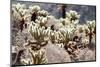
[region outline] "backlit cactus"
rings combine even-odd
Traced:
[[[41,49],[37,51],[33,51],[31,52],[33,59],[33,64],[46,64],[48,61],[46,57],[46,54],[45,49]]]
[[[36,5],[31,5],[30,7],[29,5],[29,10],[31,13],[40,11],[41,10],[40,6]]]
[[[94,32],[96,27],[95,23],[96,25],[95,20],[92,21],[87,21],[87,25],[89,29],[89,34],[88,32],[89,38],[89,46],[91,43],[93,34],[93,30]]]
[[[68,12],[66,12],[66,17],[70,19],[70,21],[74,21],[80,18],[80,13],[79,15],[76,11],[72,11],[72,10]]]

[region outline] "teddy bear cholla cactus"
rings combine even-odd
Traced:
[[[92,27],[90,28],[94,28],[96,23],[95,24],[95,20],[91,20],[93,21],[87,21],[87,24],[89,28]]]
[[[41,32],[45,29],[42,27],[42,28],[39,28],[39,25],[40,24],[32,22],[33,24],[32,23],[33,27],[31,28],[34,28],[34,26],[36,27],[34,31],[34,35],[35,35],[34,39],[37,41],[33,42],[29,40],[28,45],[30,44],[34,45],[35,44],[37,45],[34,47],[32,46],[29,48],[33,47],[33,52],[32,55],[31,53],[32,57],[26,58],[22,58],[25,57],[21,55],[20,57],[21,59],[20,60],[21,64],[25,64],[23,65],[30,64],[40,64],[44,63],[42,64],[47,63],[47,61],[45,57],[43,56],[45,55],[44,51],[42,51],[40,50],[40,46],[39,45],[43,46],[47,44],[47,40],[45,36],[45,39],[44,36],[47,34],[45,32]],[[26,9],[23,5],[19,4],[15,5],[14,4],[12,11],[13,11],[13,15],[16,21],[20,20],[19,21],[20,23],[23,19],[23,23],[24,25],[25,21],[28,17],[28,19],[31,17],[31,12],[30,14],[29,9]],[[32,9],[34,10],[32,12],[40,10],[41,9],[37,6],[34,6]],[[43,17],[41,24],[42,22],[42,26],[43,24],[45,21],[45,20]],[[26,52],[27,48],[23,49],[25,50],[22,49],[24,52]],[[31,21],[29,24],[29,27],[31,25]],[[37,52],[35,53],[34,49],[35,50],[39,50],[37,51],[35,51]],[[26,23],[28,21],[29,23],[30,20],[27,20]],[[18,48],[18,49],[20,53],[20,48]],[[15,65],[17,61],[15,59]],[[26,57],[27,55],[26,56],[27,53],[25,53],[25,55]],[[36,53],[39,53],[38,54],[35,56]],[[36,58],[33,58],[33,55],[34,53],[34,57]],[[29,54],[31,52],[28,51]],[[38,28],[40,29],[38,30],[37,31]],[[39,41],[38,38],[37,37],[39,37]],[[28,16],[29,14],[30,16]],[[43,37],[41,37],[42,35]],[[37,57],[38,56],[40,57]]]
[[[74,36],[74,34],[76,30],[75,31],[76,27],[77,23],[78,25],[80,15],[75,11],[71,11],[66,14],[69,14],[65,17],[67,18],[60,18],[59,22],[60,21],[59,25],[60,23],[60,29],[59,27],[58,31],[53,32],[52,35],[52,39],[50,39],[59,43],[67,43],[70,39],[71,41]],[[70,18],[69,16],[70,14]],[[72,17],[72,21],[71,19]],[[74,19],[73,20],[73,18],[74,18]]]
[[[42,48],[42,46],[44,46],[48,43],[49,37],[48,32],[50,34],[49,28],[45,29],[45,27],[44,26],[40,26],[40,25],[37,21],[37,23],[32,22],[29,27],[29,32],[34,39],[34,40],[29,42],[31,45],[32,43],[32,49],[31,53],[33,60],[33,64],[43,64],[47,63],[47,61],[46,57],[45,52],[41,50]],[[35,46],[34,47],[34,45],[35,45]]]
[[[18,11],[23,8],[26,8],[25,4],[16,3],[18,4],[14,4],[13,3],[12,8],[16,8],[17,12]]]
[[[80,14],[79,14],[75,11],[71,10],[68,12],[66,12],[66,17],[70,19],[71,21],[75,20],[74,21],[80,18]]]
[[[31,26],[29,32],[30,30],[30,33],[35,40],[36,40],[38,45],[42,45],[44,44],[40,44],[44,42],[47,43],[48,39],[48,36],[45,32],[45,27],[43,27]]]
[[[60,18],[60,24],[61,22],[64,26],[68,25],[67,26],[71,23],[70,22],[68,18],[63,19],[65,18]]]
[[[66,12],[66,17],[64,18],[60,18],[60,24],[61,22],[63,26],[61,27],[65,26],[63,27],[75,27],[76,28],[79,22],[80,14],[79,14],[75,11],[70,10],[69,12]]]
[[[83,40],[82,38],[82,43],[84,48],[88,47],[89,41],[89,39],[84,38]]]
[[[34,64],[46,64],[47,62],[46,53],[45,49],[41,49],[37,51],[32,52],[34,51],[30,52],[32,53],[33,61]]]
[[[14,62],[12,63],[14,64],[18,64],[19,66],[19,64],[23,65],[32,64],[46,64],[47,63],[47,59],[45,53],[46,55],[46,52],[44,48],[38,50],[34,50],[34,46],[36,48],[38,47],[34,45],[27,46],[27,44],[25,47],[21,48],[21,50],[17,47],[16,47],[18,50],[17,55]]]
[[[18,13],[21,17],[26,13],[26,10],[27,12],[25,4],[21,4],[19,3],[17,4],[12,4],[12,10],[13,14],[16,14],[14,16],[16,17]],[[19,16],[18,17],[20,20]],[[16,20],[18,20],[17,18]]]
[[[87,21],[87,24],[88,28],[90,31],[91,32],[92,31],[95,35],[96,31],[95,33],[96,29],[96,24],[95,20],[91,20],[93,21]]]
[[[72,39],[74,35],[75,29],[70,27],[66,28],[66,27],[62,28],[61,28],[57,31],[55,31],[54,36],[55,36],[55,40],[59,43],[63,43],[64,44],[68,43],[69,40],[73,40]]]
[[[95,20],[91,21],[87,21],[87,25],[89,30],[88,36],[89,34],[89,44],[91,44],[93,34],[93,30],[94,32],[96,27],[95,23],[96,25]]]
[[[44,10],[40,10],[42,11],[38,11],[38,15],[41,16],[47,17],[46,16],[50,14],[46,11]]]
[[[31,5],[30,7],[29,5],[29,10],[31,13],[40,11],[41,10],[40,6],[36,5]]]
[[[46,38],[44,38],[45,40],[42,39],[42,38],[40,38],[42,35],[41,35],[41,32],[42,32],[42,34],[44,33],[42,32],[43,31],[43,28],[40,29],[40,27],[39,30],[37,31],[37,28],[35,28],[34,35],[35,35],[34,39],[38,39],[38,38],[36,38],[38,36],[39,37],[39,40],[30,41],[29,39],[28,42],[27,42],[18,46],[21,46],[22,45],[22,47],[17,47],[18,50],[18,54],[17,57],[19,57],[20,59],[19,61],[17,61],[17,58],[16,58],[14,63],[16,64],[18,62],[21,64],[27,65],[27,64],[44,64],[47,63],[47,59],[45,54],[45,49],[41,48],[41,46],[43,46],[47,44],[47,41]],[[39,27],[37,25],[35,25],[36,27]],[[33,34],[32,34],[33,32],[31,33],[33,37]],[[19,56],[19,54],[22,54]],[[41,31],[40,33],[39,31]],[[44,35],[46,35],[46,33]],[[22,48],[22,47],[24,47]],[[20,52],[22,52],[20,53]],[[33,24],[34,25],[34,24]],[[33,27],[34,27],[34,26]],[[33,29],[33,28],[32,28]],[[36,32],[37,31],[37,32]],[[37,35],[36,34],[37,34]],[[44,37],[44,36],[43,36]]]
[[[67,18],[72,22],[70,23],[77,24],[78,24],[80,16],[80,14],[79,14],[75,11],[70,10],[69,12],[66,12],[66,18]]]
[[[39,15],[35,21],[37,23],[41,26],[41,27],[46,25],[47,21],[47,17],[40,16]]]
[[[66,18],[62,19],[64,18],[60,18],[60,23],[64,24],[63,25],[60,30],[60,32],[62,35],[60,36],[64,36],[62,38],[63,41],[66,41],[67,38],[67,43],[70,39],[71,41],[73,37],[76,30],[77,25],[79,21],[80,16],[81,15],[76,12],[77,11],[72,11],[72,10],[68,12],[66,12]],[[61,40],[61,37],[60,38]]]
[[[26,65],[29,64],[46,64],[47,63],[47,59],[45,53],[46,55],[45,49],[36,50],[36,51],[33,50],[29,48],[28,53],[26,53],[26,50],[24,54],[22,54],[20,62],[22,62],[20,63]],[[30,54],[30,58],[29,56]],[[26,54],[28,55],[25,55]]]
[[[26,5],[24,4],[17,3],[19,4],[12,4],[12,16],[14,17],[13,21],[14,19],[13,23],[14,21],[14,25],[17,25],[15,26],[19,28],[17,29],[20,29],[22,31],[26,23],[27,26],[27,22],[30,21],[31,14],[29,12],[27,8],[26,10]]]

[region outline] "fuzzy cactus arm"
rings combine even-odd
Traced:
[[[33,59],[33,64],[46,64],[47,63],[46,54],[45,56],[45,51],[43,50],[39,50],[37,51],[33,51],[31,52]]]

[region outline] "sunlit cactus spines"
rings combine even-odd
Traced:
[[[75,11],[70,10],[69,12],[66,12],[66,17],[70,19],[68,20],[72,21],[70,22],[73,23],[77,24],[79,22],[80,14],[79,14]]]
[[[84,47],[87,47],[89,44],[89,40],[87,39],[83,39],[82,42]]]
[[[12,6],[12,10],[13,14],[15,11],[20,14],[21,18],[22,17],[26,14],[27,11],[26,6],[27,5],[23,4],[18,3],[18,4],[15,5],[14,3]]]
[[[75,20],[80,18],[80,14],[79,14],[75,11],[70,10],[69,12],[66,12],[66,17],[70,19],[71,20]]]
[[[46,42],[46,45],[49,39],[48,35],[49,31],[45,30],[45,27],[40,27],[34,26],[30,26],[30,31],[29,31],[33,38],[36,40],[37,44],[37,45],[41,45],[42,47],[43,43],[42,45],[43,41],[45,45]]]
[[[45,26],[47,22],[47,18],[43,18],[42,20],[41,18],[40,24],[41,26]]]
[[[60,18],[60,21],[64,26],[68,26],[70,23],[70,21],[67,17],[66,19]]]
[[[29,48],[28,50],[24,51],[22,55],[19,57],[21,58],[20,63],[24,65],[31,64],[46,64],[48,62],[45,54],[46,54],[46,53],[45,49],[35,50],[33,48]],[[27,51],[27,53],[25,52]]]
[[[29,11],[30,9],[31,13],[40,11],[41,10],[40,6],[36,5],[33,6],[32,4],[30,7],[29,5]]]
[[[72,39],[74,35],[75,30],[72,28],[61,28],[58,33],[59,37],[58,40],[65,44],[66,43],[68,43],[68,41],[72,40]]]
[[[95,20],[91,20],[93,21],[87,21],[88,28],[93,28],[97,25],[96,24]]]
[[[21,9],[25,9],[26,7],[26,5],[24,4],[16,3],[18,4],[14,4],[13,3],[12,8],[14,8],[18,11]]]
[[[92,40],[93,32],[95,29],[95,25],[96,27],[95,23],[96,25],[95,20],[91,21],[87,21],[87,25],[89,29],[90,32],[88,33],[89,37],[89,45],[90,45]]]
[[[45,49],[41,49],[37,51],[30,50],[32,51],[30,51],[33,59],[33,64],[46,64],[48,61],[45,54],[46,54]]]
[[[38,15],[41,16],[47,17],[46,16],[50,14],[46,11],[44,10],[40,10],[42,11],[38,11]]]

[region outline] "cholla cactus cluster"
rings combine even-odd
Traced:
[[[80,18],[80,14],[79,14],[75,11],[70,10],[69,12],[66,12],[66,16],[71,20],[76,20]]]
[[[90,29],[90,27],[93,28],[96,26],[95,20],[91,21],[87,21],[87,24]]]
[[[91,32],[95,34],[96,32],[95,33],[96,29],[96,24],[95,20],[91,21],[87,21],[87,24],[90,34]]]
[[[41,10],[41,8],[37,5],[33,6],[29,6],[29,10],[32,12],[37,12]]]
[[[20,44],[17,43],[16,46],[21,46],[26,48],[20,50],[23,50],[22,54],[18,57],[20,57],[20,60],[21,64],[25,64],[23,65],[30,64],[43,64],[48,63],[48,61],[46,57],[46,52],[44,48],[42,48],[48,44],[48,42],[52,42],[53,44],[57,43],[55,44],[62,44],[62,42],[64,46],[63,49],[64,47],[69,54],[70,54],[71,58],[74,57],[72,58],[77,58],[78,53],[77,53],[79,49],[85,46],[85,49],[91,40],[89,40],[89,37],[92,38],[89,33],[93,33],[90,31],[94,31],[95,29],[95,20],[91,21],[87,21],[87,24],[81,25],[79,24],[80,14],[75,11],[70,10],[69,12],[66,12],[66,17],[64,18],[57,19],[53,16],[47,11],[41,9],[40,6],[36,5],[28,6],[30,7],[26,8],[25,4],[21,4],[20,3],[16,4],[13,4],[12,7],[12,14],[14,18],[15,21],[13,22],[17,22],[22,23],[21,26],[22,28],[23,26],[22,32],[19,33],[23,33],[23,30],[27,29],[27,31],[26,31],[32,38],[33,39],[28,39],[28,36],[26,39],[22,45],[22,43]],[[54,19],[58,21],[52,22],[56,24],[54,25],[48,25],[48,22],[55,20]],[[55,29],[57,22],[60,27]],[[85,35],[89,34],[90,36],[88,37]],[[28,56],[27,54],[31,55],[29,57],[25,57]],[[24,55],[25,53],[25,56],[22,56]],[[17,59],[16,62],[18,62]],[[53,19],[50,18],[52,17]],[[80,46],[81,44],[81,47]],[[76,62],[76,59],[75,60]]]
[[[28,10],[26,8],[25,4],[21,4],[19,3],[15,5],[12,5],[12,13],[14,17],[16,20],[17,22],[18,20],[21,21],[23,17],[24,21],[26,18],[25,18],[27,14],[28,17],[29,13],[28,15]]]

